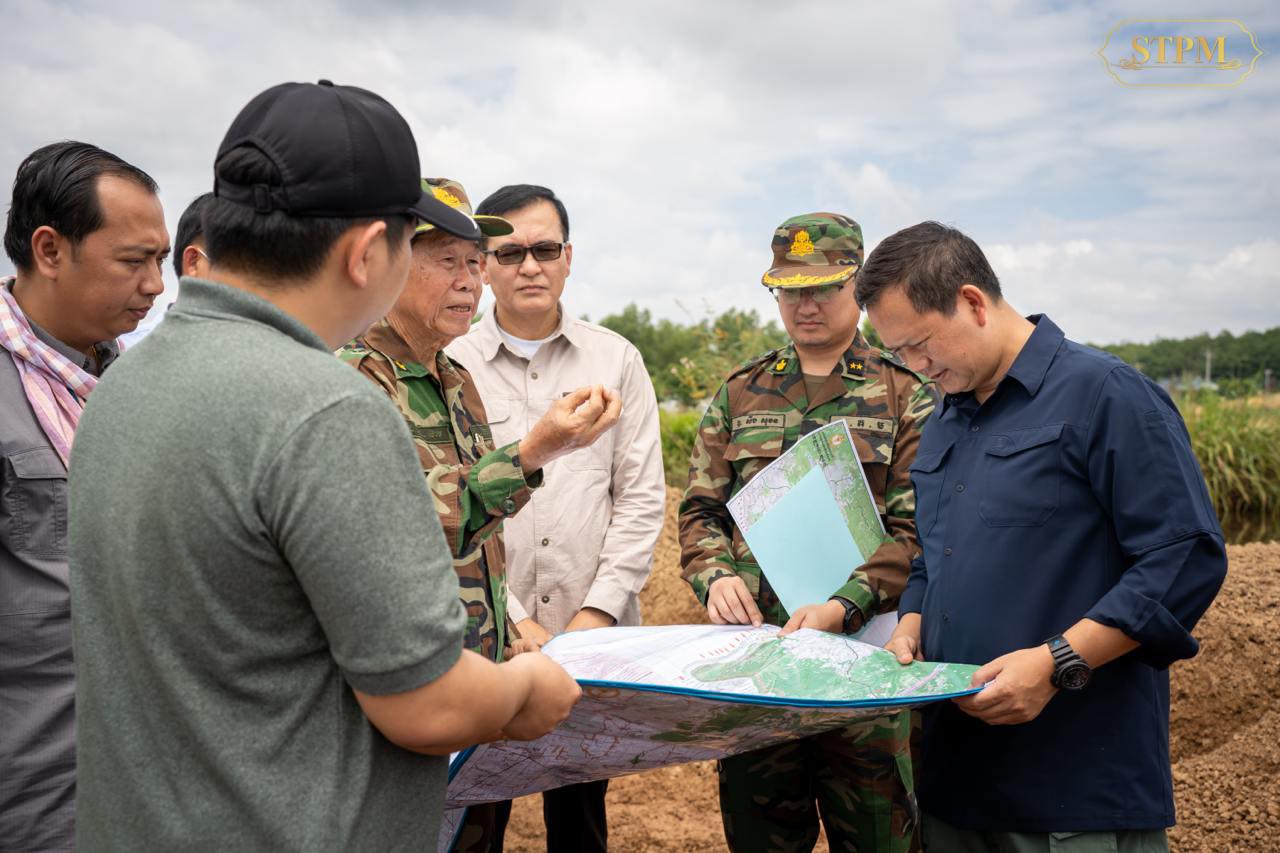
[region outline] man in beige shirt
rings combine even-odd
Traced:
[[[565,207],[550,189],[519,184],[498,190],[478,205],[477,214],[503,217],[515,227],[512,234],[488,239],[486,274],[497,303],[465,336],[454,341],[445,351],[469,370],[482,396],[495,442],[501,444],[521,438],[557,398],[584,385],[602,384],[621,393],[623,411],[616,427],[588,447],[562,457],[544,468],[545,484],[521,512],[505,521],[510,614],[523,638],[544,642],[563,631],[639,623],[638,594],[647,579],[663,519],[665,487],[654,389],[637,348],[611,330],[570,317],[559,303],[573,258]],[[604,851],[607,839],[604,804],[607,781],[569,786],[543,794],[549,851]]]

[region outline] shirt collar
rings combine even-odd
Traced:
[[[850,345],[842,355],[839,366],[842,377],[849,379],[862,380],[866,378],[867,361],[872,352],[859,329]],[[801,372],[800,360],[796,353],[794,342],[791,342],[777,351],[775,356],[768,364],[769,372],[779,376]]]
[[[179,282],[179,293],[172,310],[175,315],[192,315],[251,322],[269,327],[309,347],[328,353],[332,350],[318,335],[302,322],[275,305],[242,289],[210,280],[184,276]]]
[[[26,319],[37,338],[74,364],[90,374],[99,375],[120,355],[119,343],[114,340],[98,342],[93,345],[96,359],[68,345],[41,327],[28,315]],[[11,290],[16,280],[16,276],[3,280],[3,285]]]
[[[368,348],[377,352],[387,358],[395,369],[397,378],[426,376],[431,374],[423,364],[419,362],[403,337],[384,319],[373,326],[360,338]],[[444,352],[440,349],[435,356],[437,372],[442,377],[453,370]]]
[[[1035,396],[1042,385],[1046,374],[1065,337],[1061,329],[1044,314],[1029,315],[1026,319],[1034,325],[1032,333],[1007,372],[1006,376],[1020,383],[1031,396]]]
[[[1049,367],[1065,339],[1064,333],[1046,314],[1032,314],[1025,318],[1035,326],[1032,333],[1015,359],[1001,382],[1012,380],[1022,385],[1029,395],[1034,397],[1042,386]],[[945,394],[938,412],[940,418],[951,406],[963,406],[967,401],[976,403],[971,390],[955,394]]]
[[[503,342],[496,318],[497,308],[495,303],[468,334],[473,335],[485,361],[492,361],[496,356]],[[561,302],[557,302],[557,308],[559,320],[555,329],[547,340],[548,344],[562,336],[573,346],[581,348],[584,343],[580,321],[568,316]]]

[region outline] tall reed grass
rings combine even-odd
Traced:
[[[1212,394],[1179,398],[1178,404],[1186,423],[1216,510],[1223,521],[1248,516],[1273,516],[1280,512],[1280,409],[1259,398],[1228,402]]]
[[[1239,400],[1225,400],[1213,394],[1186,394],[1176,401],[1185,420],[1215,508],[1227,530],[1238,530],[1233,539],[1269,538],[1280,533],[1280,395]],[[668,485],[682,489],[687,485],[689,460],[701,411],[659,411],[665,473]]]

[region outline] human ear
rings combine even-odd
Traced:
[[[68,241],[50,226],[44,225],[37,228],[31,235],[32,262],[39,274],[45,278],[56,279],[64,259],[65,253],[69,250]]]
[[[363,226],[358,226],[349,230],[347,235],[348,245],[344,252],[346,275],[359,288],[364,288],[369,285],[377,265],[385,263],[390,248],[385,239],[386,224],[382,219]]]
[[[182,259],[182,274],[185,276],[199,276],[199,272],[200,250],[193,245],[189,245],[183,250]]]
[[[963,284],[957,295],[957,307],[970,312],[979,326],[985,326],[988,319],[989,301],[986,293],[976,286],[971,284]]]

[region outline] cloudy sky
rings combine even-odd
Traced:
[[[634,301],[661,317],[690,321],[732,305],[776,311],[760,284],[773,227],[792,214],[824,209],[848,213],[862,224],[869,247],[897,229],[927,218],[955,224],[984,246],[1013,304],[1024,312],[1047,311],[1076,339],[1111,342],[1280,325],[1280,9],[1275,3],[1233,0],[1227,6],[1168,2],[1123,4],[839,2],[630,3],[240,2],[169,3],[0,1],[1,178],[8,185],[21,158],[43,143],[68,137],[94,142],[145,168],[159,181],[171,231],[188,200],[211,186],[212,155],[233,115],[257,92],[280,81],[326,78],[374,89],[398,107],[414,129],[425,173],[460,178],[475,201],[507,182],[552,186],[569,205],[576,259],[565,297],[570,311],[597,319]],[[1095,54],[1108,32],[1125,18],[1232,16],[1247,25],[1267,53],[1242,85],[1226,89],[1137,89],[1118,86]]]

